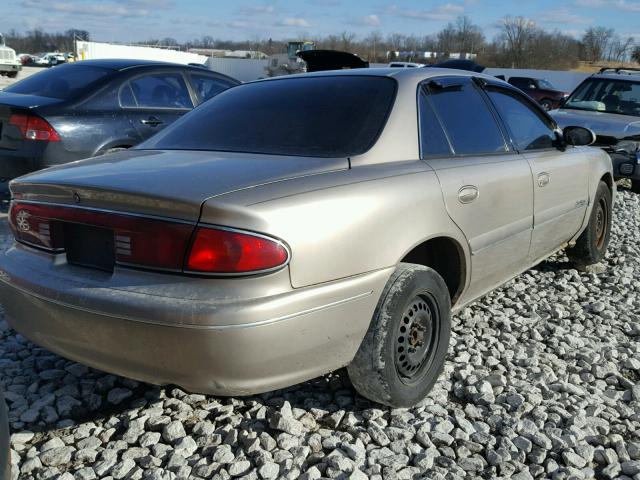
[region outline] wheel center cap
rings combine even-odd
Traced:
[[[424,331],[417,326],[414,326],[411,331],[409,337],[409,343],[413,348],[422,346],[424,339]]]

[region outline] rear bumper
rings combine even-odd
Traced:
[[[7,182],[22,175],[38,170],[41,157],[40,155],[34,156],[32,152],[26,152],[22,149],[18,150],[0,149],[0,181]]]
[[[148,294],[109,286],[113,279],[82,282],[75,277],[45,269],[44,255],[30,255],[40,259],[40,268],[33,262],[24,269],[25,248],[12,248],[0,257],[0,297],[9,323],[19,332],[34,342],[65,357],[105,371],[155,384],[177,384],[191,391],[224,395],[252,394],[292,385],[344,366],[352,360],[363,338],[379,297],[392,269],[386,269],[318,286],[256,297],[210,300],[200,298],[178,299],[169,296],[178,287],[170,285],[174,276],[132,271],[122,272],[128,284],[162,278],[167,296],[160,296],[159,283],[147,287]],[[272,290],[276,290],[282,276],[288,277],[287,270],[256,280],[264,284],[273,279]],[[201,288],[201,282],[211,282],[210,297],[217,297],[215,285],[223,280],[196,279],[192,293]],[[256,283],[256,293],[264,290]]]

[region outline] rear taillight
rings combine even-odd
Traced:
[[[27,244],[53,251],[63,251],[65,246],[64,231],[63,224],[68,223],[87,225],[109,229],[114,232],[115,258],[120,263],[168,270],[181,271],[185,256],[194,227],[190,224],[80,208],[18,202],[12,202],[9,215],[9,223],[16,239]]]
[[[52,126],[47,121],[42,118],[32,114],[12,114],[9,120],[9,124],[16,126],[20,131],[24,139],[29,140],[34,140],[54,142],[59,142],[60,138],[58,134]]]
[[[21,242],[53,252],[63,252],[65,248],[65,224],[80,224],[108,229],[113,232],[116,262],[120,264],[172,271],[213,275],[220,274],[248,274],[272,270],[285,265],[289,258],[289,251],[280,241],[258,234],[219,227],[196,226],[189,223],[109,212],[85,208],[13,201],[9,213],[9,223],[16,239]]]
[[[282,266],[288,261],[289,253],[285,246],[279,241],[260,235],[233,230],[216,228],[197,227],[192,244],[185,266],[186,271],[202,273],[223,274],[252,273],[271,270]]]

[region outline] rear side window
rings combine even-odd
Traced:
[[[193,107],[186,84],[182,75],[177,73],[157,73],[139,77],[130,81],[130,86],[137,104],[138,108],[158,108],[189,109]]]
[[[468,78],[456,77],[450,78],[433,80],[427,83],[431,101],[441,121],[456,155],[486,154],[507,152],[504,138],[493,114],[479,92]]]
[[[387,76],[331,76],[286,78],[239,85],[218,95],[138,147],[149,149],[177,149],[223,151],[322,157],[347,157],[363,153],[372,147],[383,128],[395,98],[396,81]]]
[[[234,85],[227,81],[217,78],[211,76],[195,74],[191,74],[191,80],[192,86],[201,101],[205,101],[213,97]]]
[[[428,156],[450,155],[452,153],[449,142],[443,129],[436,115],[426,92],[422,89],[419,98],[420,137],[421,145],[421,152],[423,157]]]
[[[74,99],[93,88],[102,80],[115,72],[109,69],[91,66],[86,66],[75,64],[68,64],[51,68],[30,76],[8,87],[3,91],[14,93],[41,96],[65,100]]]
[[[554,143],[555,135],[551,126],[536,112],[520,98],[519,94],[502,89],[491,87],[487,87],[487,92],[496,109],[509,129],[512,139],[518,150],[532,150],[552,148]]]

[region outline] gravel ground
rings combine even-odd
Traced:
[[[262,479],[373,478],[509,478],[517,480],[536,478],[571,479],[594,478],[640,479],[640,259],[640,197],[623,190],[619,196],[607,262],[586,275],[570,268],[562,254],[551,258],[461,312],[454,319],[451,353],[437,386],[421,406],[410,409],[384,409],[357,396],[342,371],[288,389],[248,398],[226,398],[189,394],[177,388],[159,388],[96,371],[54,355],[28,342],[0,320],[0,379],[5,386],[13,429],[12,454],[16,478],[111,479],[236,478]]]

